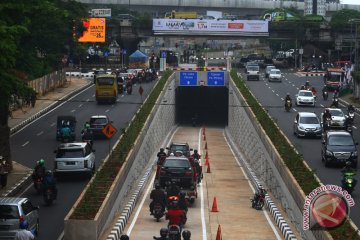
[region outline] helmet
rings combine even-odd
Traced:
[[[156,183],[158,184],[155,184],[155,189],[160,189],[160,184]]]
[[[184,240],[186,240],[190,239],[191,235],[191,232],[188,230],[184,230],[182,233],[182,238],[183,236]]]
[[[48,175],[46,176],[52,175],[52,171],[51,170],[47,170],[45,174]]]
[[[166,236],[167,238],[168,233],[168,229],[166,228],[161,228],[160,231],[160,236],[165,238]]]
[[[29,225],[27,220],[25,220],[20,223],[20,228],[23,229],[27,229]]]
[[[40,159],[38,162],[39,167],[40,166],[44,166],[45,162],[43,159]]]
[[[326,113],[329,113],[329,109],[327,107],[325,110]]]
[[[120,240],[129,240],[129,237],[126,235],[121,235]]]
[[[170,153],[170,156],[175,156],[174,153]]]
[[[160,148],[160,152],[163,152],[164,150],[164,148]]]
[[[90,128],[90,123],[86,122],[85,125],[86,130],[87,129]]]

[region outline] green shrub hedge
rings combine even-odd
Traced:
[[[264,130],[273,143],[288,168],[306,195],[319,186],[320,186],[315,177],[315,173],[305,166],[303,157],[297,152],[293,146],[289,144],[285,137],[281,134],[280,130],[266,111],[255,98],[247,87],[244,82],[237,74],[236,70],[232,68],[230,74],[237,87],[245,99],[248,105],[252,110]],[[359,239],[357,232],[359,231],[352,228],[347,220],[343,225],[335,229],[329,231],[334,239]]]
[[[123,131],[121,139],[119,143],[112,153],[107,162],[104,162],[102,168],[97,172],[78,205],[75,208],[73,213],[70,217],[70,219],[85,219],[90,220],[94,219],[108,192],[114,180],[121,168],[128,154],[132,148],[139,134],[156,102],[168,79],[172,73],[171,71],[166,71],[151,92],[146,100],[141,107],[128,127]]]

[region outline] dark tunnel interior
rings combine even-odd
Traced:
[[[227,87],[207,87],[177,87],[176,92],[176,123],[183,125],[191,125],[200,126],[204,125],[209,126],[226,126],[228,123],[228,108],[229,98],[228,93],[229,91]]]

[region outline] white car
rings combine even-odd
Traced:
[[[300,90],[296,96],[296,106],[302,106],[300,105],[307,106],[311,106],[315,107],[315,97],[311,91],[307,90]]]
[[[269,74],[269,78],[268,80],[269,82],[274,81],[281,82],[282,80],[282,74],[280,70],[278,69],[271,69]]]
[[[268,78],[271,70],[274,69],[276,69],[276,67],[272,65],[268,65],[270,66],[266,66],[265,71],[265,77]]]
[[[345,128],[346,117],[342,110],[338,108],[329,108],[330,113],[331,115],[330,128],[337,128],[341,129]],[[321,118],[322,120],[323,113],[321,113]]]

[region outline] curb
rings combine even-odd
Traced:
[[[64,96],[57,101],[56,101],[52,104],[36,113],[14,127],[10,129],[10,135],[14,134],[25,126],[32,122],[41,116],[48,112],[62,103],[66,100],[70,98],[78,93],[92,84],[90,81],[89,83],[75,90]]]
[[[8,190],[4,193],[3,192],[2,197],[13,197],[17,195],[21,190],[31,182],[31,178],[32,172],[29,172],[27,175],[22,178],[19,182],[12,186],[12,188]]]
[[[152,168],[152,164],[146,171],[144,175],[140,181],[137,188],[132,195],[129,201],[126,205],[120,216],[116,222],[110,233],[106,239],[107,240],[120,240],[120,238],[128,220],[129,219],[136,204],[140,195],[141,195],[144,189],[144,187],[150,175]]]

